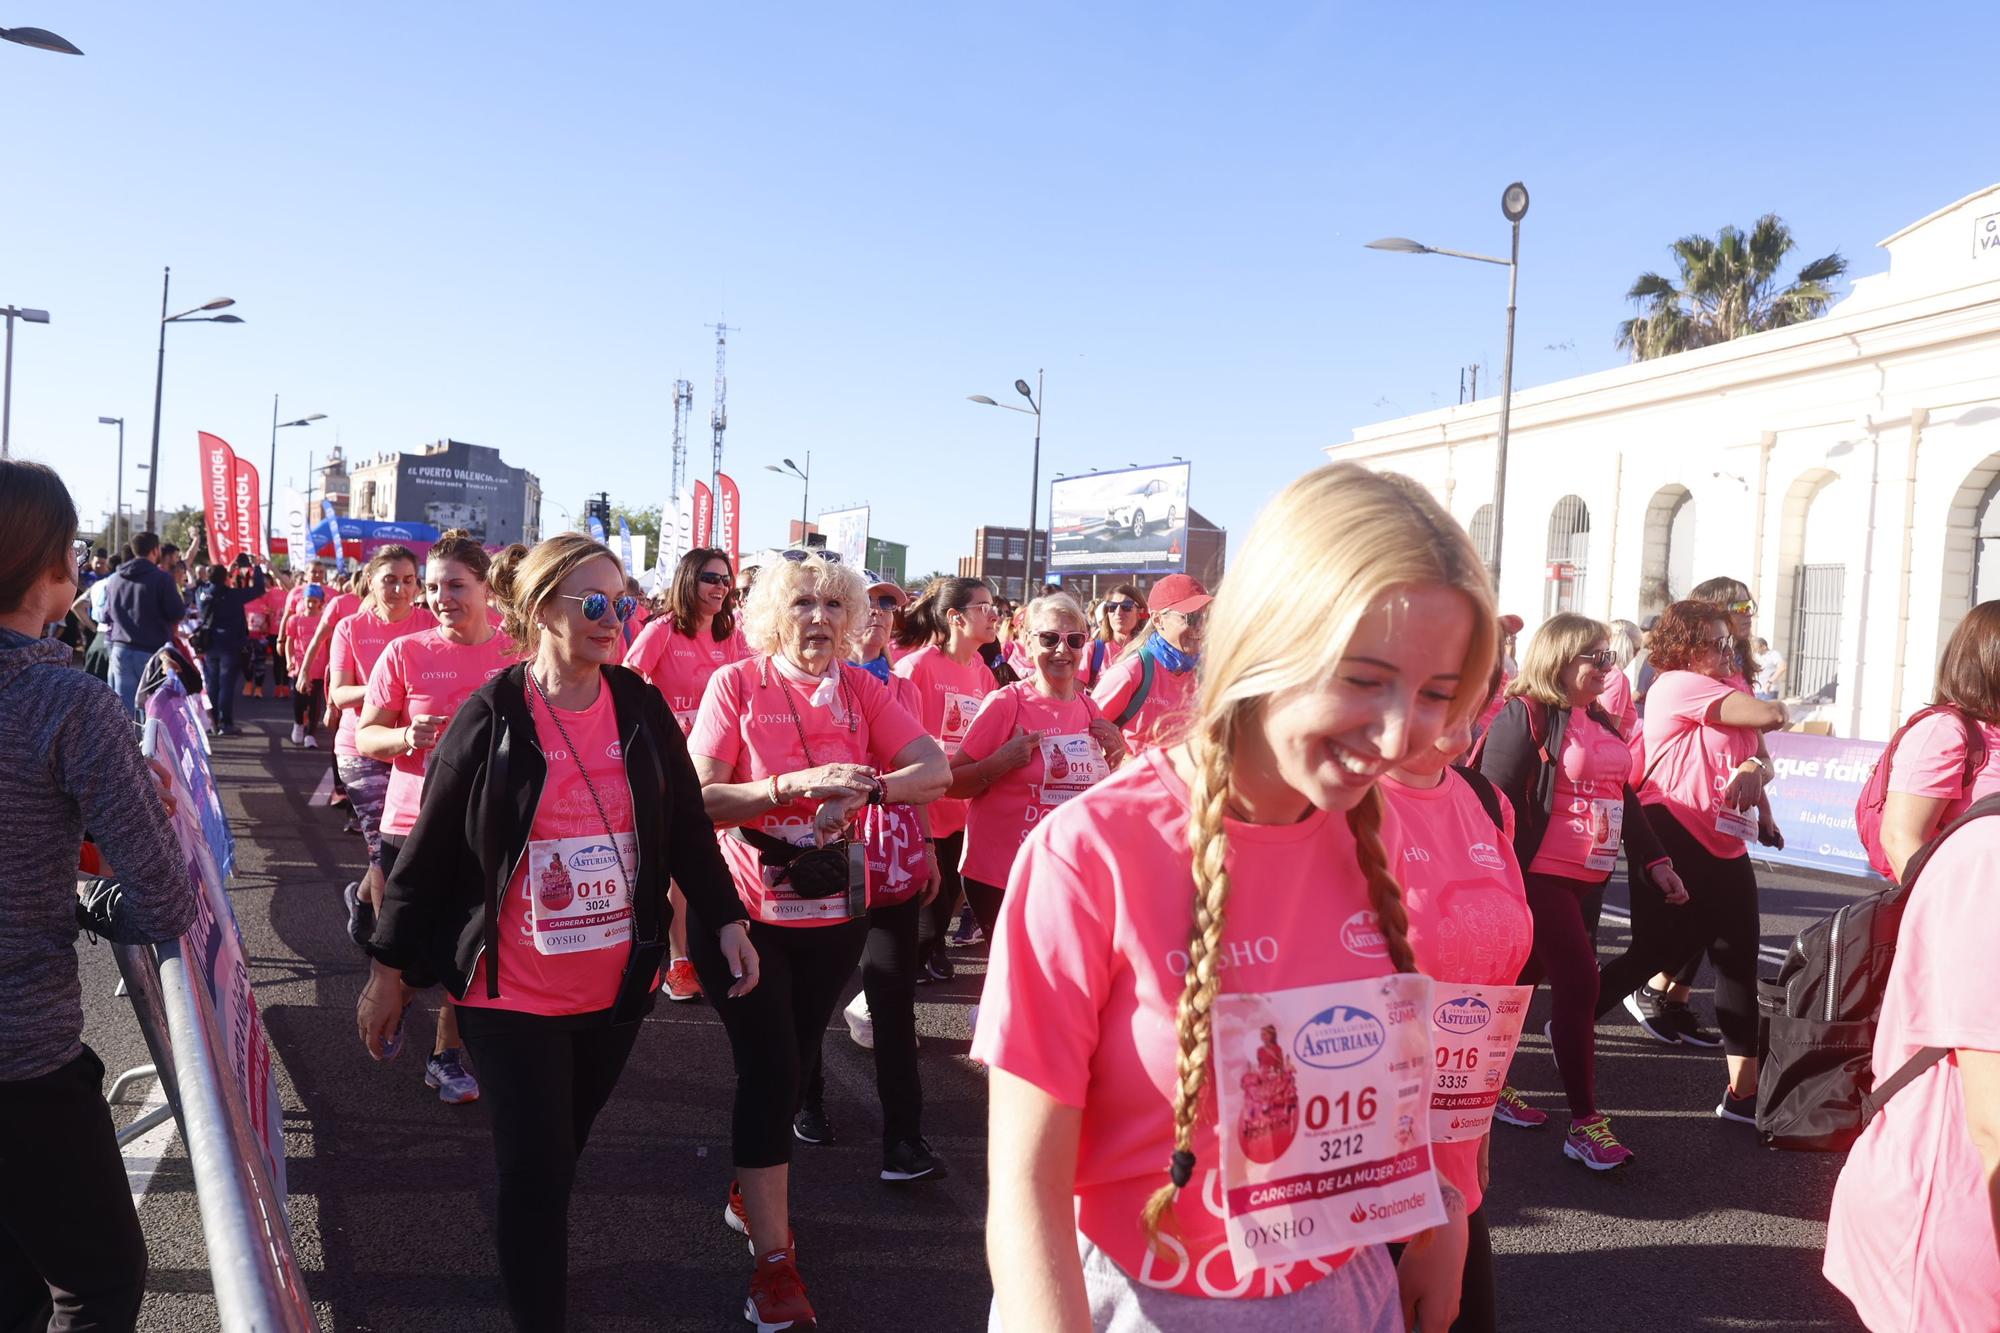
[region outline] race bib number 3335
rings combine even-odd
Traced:
[[[1331,1255],[1365,1244],[1404,1238],[1447,1220],[1430,1147],[1431,981],[1422,975],[1398,974],[1273,992],[1220,995],[1214,1009],[1214,1048],[1225,1224],[1233,1262],[1239,1272]]]

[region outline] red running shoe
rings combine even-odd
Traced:
[[[817,1328],[816,1318],[797,1270],[792,1250],[783,1249],[770,1252],[758,1259],[744,1307],[744,1318],[761,1333],[779,1333],[783,1330],[813,1330]]]
[[[665,975],[665,986],[669,999],[676,1002],[689,1002],[702,998],[703,990],[695,969],[689,960],[682,958],[672,962]]]

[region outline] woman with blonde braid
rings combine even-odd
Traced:
[[[1338,463],[1294,481],[1259,518],[1214,609],[1196,705],[1178,742],[1149,750],[1039,823],[1014,861],[972,1053],[990,1066],[988,1257],[996,1294],[991,1327],[1013,1333],[1079,1333],[1083,1330],[1446,1330],[1457,1312],[1466,1239],[1464,1198],[1432,1169],[1422,1110],[1403,1109],[1409,1080],[1382,1071],[1380,1056],[1429,1061],[1428,1016],[1412,953],[1408,919],[1385,847],[1401,839],[1377,781],[1483,703],[1495,653],[1496,617],[1477,551],[1424,490],[1406,479]],[[1326,590],[1319,615],[1290,614],[1299,587]],[[1393,1270],[1382,1241],[1417,1237]],[[1278,1172],[1327,1183],[1300,1197]]]

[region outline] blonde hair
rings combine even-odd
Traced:
[[[796,595],[808,589],[827,597],[837,596],[843,602],[843,613],[836,629],[835,657],[844,658],[850,655],[854,641],[865,628],[866,583],[859,571],[838,561],[829,561],[816,554],[801,560],[776,560],[762,567],[743,607],[743,634],[753,652],[777,655],[782,649],[781,625]]]
[[[1074,619],[1080,628],[1088,632],[1090,622],[1081,605],[1067,592],[1056,592],[1039,596],[1027,604],[1022,615],[1022,627],[1024,632],[1034,625],[1039,617],[1046,615],[1058,615]]]
[[[1526,696],[1552,708],[1565,709],[1573,706],[1561,681],[1561,676],[1570,661],[1590,648],[1593,643],[1611,638],[1611,629],[1603,623],[1576,613],[1560,613],[1539,626],[1522,660],[1520,674],[1507,687],[1508,697]]]
[[[1195,1166],[1192,1144],[1197,1113],[1211,1074],[1211,1011],[1219,986],[1229,894],[1226,824],[1234,753],[1272,696],[1323,681],[1337,664],[1360,622],[1385,593],[1403,586],[1438,585],[1461,591],[1473,610],[1472,631],[1449,713],[1454,724],[1476,713],[1485,701],[1499,637],[1492,592],[1482,560],[1467,535],[1422,487],[1405,477],[1340,462],[1319,468],[1288,485],[1258,517],[1214,603],[1198,672],[1198,704],[1186,737],[1190,766],[1188,835],[1194,883],[1193,922],[1182,991],[1175,1010],[1179,1050],[1173,1105],[1176,1138],[1169,1181],[1149,1198],[1141,1218],[1149,1239],[1156,1239]],[[1416,971],[1405,907],[1382,840],[1383,796],[1373,788],[1346,817],[1394,969]],[[1296,615],[1298,589],[1323,590],[1318,615]]]
[[[618,559],[606,546],[578,533],[563,533],[547,538],[529,549],[517,543],[504,550],[488,570],[488,585],[504,616],[501,632],[527,656],[535,654],[542,634],[538,616],[543,605],[556,596],[565,580],[578,569],[597,559],[606,559],[618,566]]]

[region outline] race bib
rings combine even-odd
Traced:
[[[535,951],[544,955],[576,953],[623,945],[632,937],[632,913],[628,883],[637,866],[636,835],[625,833],[617,835],[615,849],[602,834],[530,841],[527,857],[530,924]]]
[[[1482,986],[1438,981],[1433,986],[1431,1014],[1434,1071],[1430,1101],[1430,1138],[1437,1143],[1476,1140],[1489,1132],[1495,1108],[1526,1018],[1532,987],[1510,985]]]
[[[805,921],[828,922],[847,920],[865,911],[865,902],[858,908],[845,893],[821,898],[800,897],[788,880],[781,879],[785,868],[762,865],[758,853],[733,837],[724,837],[722,841],[726,859],[741,859],[760,880],[762,892],[755,904],[748,904],[756,919],[773,924],[794,924]],[[802,847],[813,847],[816,840],[810,821],[789,820],[785,825],[766,825],[762,831]]]
[[[1726,836],[1738,838],[1747,842],[1756,840],[1760,831],[1756,812],[1731,809],[1725,806],[1717,809],[1714,825],[1717,832]]]
[[[1622,822],[1625,814],[1622,794],[1615,798],[1590,798],[1587,803],[1589,841],[1584,864],[1593,871],[1610,871],[1614,869],[1622,838]]]
[[[964,738],[979,710],[982,697],[946,690],[940,740],[947,756],[956,755]]]
[[[1108,761],[1096,739],[1087,733],[1045,736],[1041,741],[1044,775],[1038,802],[1045,807],[1053,807],[1086,790],[1109,775]]]
[[[1431,1091],[1431,979],[1416,974],[1396,974],[1272,992],[1219,995],[1213,1013],[1223,1212],[1232,1261],[1239,1272],[1317,1258],[1367,1244],[1410,1236],[1447,1220],[1430,1146],[1428,1105]]]

